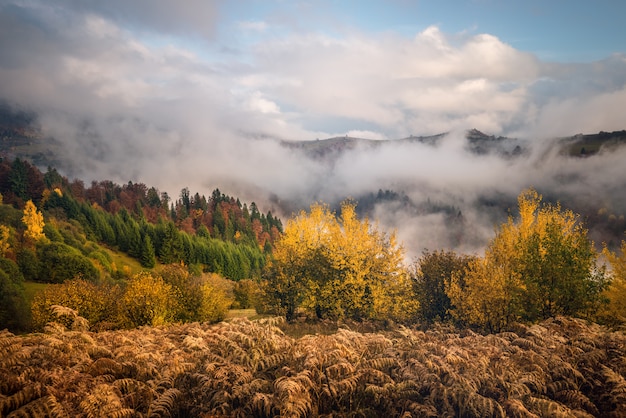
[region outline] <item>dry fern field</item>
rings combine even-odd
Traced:
[[[436,329],[425,332],[401,327],[377,333],[362,333],[341,328],[331,335],[307,335],[295,339],[281,332],[279,320],[271,318],[254,321],[237,319],[215,325],[193,324],[98,333],[51,327],[44,333],[19,336],[0,331],[0,415],[4,417],[56,416],[71,417],[331,417],[416,417],[455,416],[459,417],[626,416],[626,361],[624,336],[578,320],[559,318],[528,327],[520,325],[512,332],[484,336],[468,331]]]

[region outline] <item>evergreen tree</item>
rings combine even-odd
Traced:
[[[152,241],[149,235],[144,235],[142,239],[141,253],[140,257],[140,261],[142,266],[148,268],[153,268],[156,264],[156,260],[155,251],[153,246]]]
[[[47,172],[45,173],[43,178],[45,186],[50,189],[58,188],[61,189],[67,182],[58,172],[55,168],[48,166],[47,168]]]
[[[251,220],[258,219],[260,220],[261,219],[261,215],[255,202],[252,202],[250,206],[250,216]]]
[[[225,238],[226,224],[220,204],[218,204],[215,209],[213,217],[214,233],[215,237]]]
[[[180,234],[173,222],[166,223],[161,240],[161,245],[159,251],[159,260],[164,264],[169,264],[179,262],[184,259],[183,256],[183,246]]]
[[[203,224],[197,229],[196,234],[196,236],[204,238],[210,238],[210,234],[208,228]]]
[[[23,200],[29,199],[29,196],[27,194],[27,185],[28,181],[27,174],[26,162],[25,162],[18,158],[16,158],[11,165],[11,171],[9,175],[9,181],[10,189],[14,194],[14,195]]]
[[[151,187],[147,192],[147,202],[148,206],[157,208],[161,206],[161,200],[157,189],[153,187]]]

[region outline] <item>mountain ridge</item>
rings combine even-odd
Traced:
[[[49,137],[38,124],[36,113],[25,109],[14,109],[6,103],[0,101],[0,155],[29,159],[42,168],[50,164],[61,169],[57,154],[61,148],[57,138]],[[442,132],[437,134],[425,135],[411,135],[401,138],[380,140],[346,135],[313,140],[277,140],[282,147],[299,152],[315,159],[323,159],[329,157],[337,157],[350,150],[372,148],[391,145],[406,144],[419,144],[438,146],[446,138],[450,136],[452,132]],[[602,131],[595,133],[579,133],[567,136],[547,138],[556,144],[561,154],[576,157],[585,157],[596,154],[604,149],[612,149],[626,144],[626,130],[608,132]],[[529,150],[530,140],[503,136],[485,133],[475,128],[466,129],[464,137],[466,149],[477,155],[496,154],[509,158],[524,154]]]
[[[317,159],[322,159],[326,157],[337,157],[343,153],[358,148],[372,148],[394,144],[408,144],[417,143],[434,146],[439,145],[443,139],[449,136],[450,131],[432,135],[411,136],[395,139],[385,139],[381,140],[348,136],[337,136],[323,139],[309,140],[279,140],[282,147],[302,152],[308,156]],[[626,130],[608,132],[602,131],[596,133],[575,135],[551,138],[555,145],[560,148],[558,153],[575,157],[584,157],[596,154],[602,150],[615,148],[626,144]],[[487,134],[477,129],[473,128],[466,131],[464,137],[466,141],[465,146],[472,154],[483,155],[494,153],[506,157],[515,157],[527,153],[529,149],[529,140]]]

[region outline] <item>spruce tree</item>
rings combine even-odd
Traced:
[[[140,262],[143,267],[149,268],[153,268],[156,264],[156,259],[155,250],[153,246],[152,241],[149,235],[144,235],[142,241],[141,249]]]

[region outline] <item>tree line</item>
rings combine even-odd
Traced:
[[[356,220],[353,202],[344,202],[338,217],[327,206],[314,204],[309,212],[302,211],[287,222],[283,236],[277,242],[273,256],[266,269],[264,298],[269,311],[293,319],[299,315],[332,319],[382,319],[414,323],[447,322],[462,326],[468,326],[488,332],[500,332],[520,322],[533,323],[556,316],[574,316],[613,325],[623,324],[626,317],[626,243],[622,242],[621,253],[613,253],[606,248],[601,252],[597,251],[578,215],[555,204],[544,203],[537,191],[528,188],[518,196],[518,213],[499,226],[482,256],[459,254],[452,251],[427,251],[408,269],[401,264],[405,253],[393,235],[385,234],[367,219]]]
[[[55,168],[49,167],[45,173],[25,160],[0,158],[0,189],[5,203],[22,209],[28,200],[32,200],[38,208],[50,198],[54,198],[53,191],[58,189],[64,198],[73,200],[79,204],[86,203],[95,208],[111,214],[116,214],[124,208],[133,218],[155,224],[160,220],[173,222],[178,229],[189,234],[208,233],[211,237],[233,242],[254,242],[267,251],[271,248],[272,244],[282,231],[282,224],[280,219],[272,215],[271,211],[262,214],[254,201],[249,206],[236,198],[222,193],[219,189],[215,189],[208,198],[198,193],[192,194],[188,188],[183,188],[178,199],[172,199],[167,193],[141,183],[130,182],[120,185],[108,180],[100,181],[93,181],[89,187],[85,187],[84,182],[78,179],[70,180],[59,174]]]

